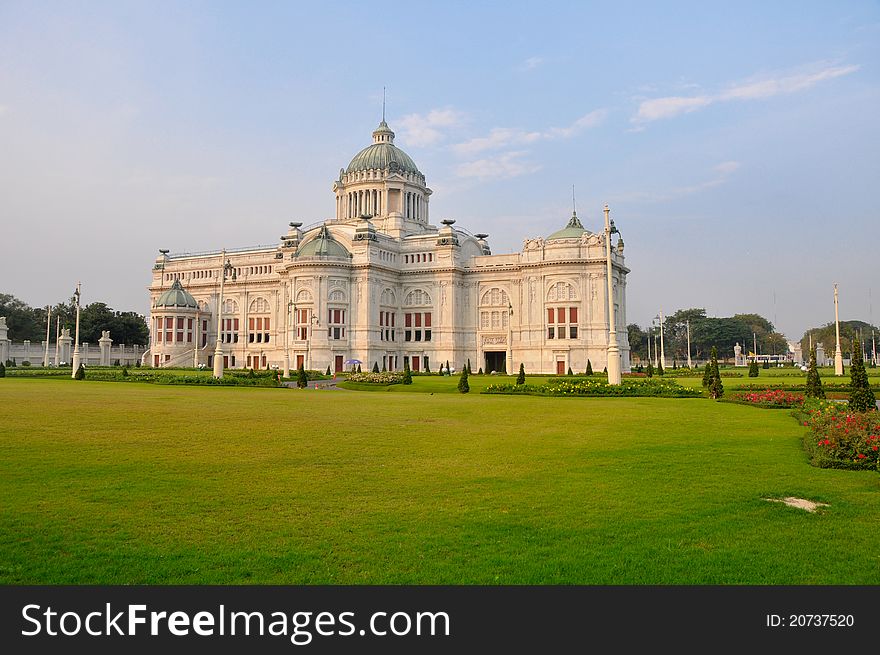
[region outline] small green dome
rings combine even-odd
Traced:
[[[372,134],[374,143],[360,151],[351,161],[345,172],[349,173],[368,170],[383,170],[390,169],[394,172],[398,171],[422,175],[411,158],[399,148],[393,145],[394,133],[383,120]]]
[[[588,232],[582,225],[574,212],[572,216],[565,228],[561,229],[547,237],[547,240],[571,238],[579,238],[584,234]]]
[[[350,252],[331,236],[327,228],[324,224],[315,238],[311,239],[302,245],[298,250],[296,254],[296,258],[307,257],[325,257],[350,258]]]
[[[192,295],[183,288],[179,280],[175,280],[170,289],[161,294],[153,307],[176,307],[198,309],[198,304]]]

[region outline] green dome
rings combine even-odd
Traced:
[[[296,254],[296,258],[305,257],[325,257],[350,258],[350,254],[347,249],[343,246],[331,236],[325,224],[316,237],[303,244],[298,250]]]
[[[571,238],[580,238],[587,231],[582,225],[576,215],[574,212],[572,216],[565,228],[561,229],[547,237],[547,240]]]
[[[176,307],[198,309],[198,304],[192,295],[183,288],[179,280],[175,280],[170,289],[161,294],[153,307]]]
[[[393,145],[394,133],[383,120],[373,133],[373,144],[360,151],[351,161],[345,172],[349,173],[368,170],[388,170],[405,172],[422,175],[411,158],[399,148]]]

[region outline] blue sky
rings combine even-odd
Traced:
[[[875,2],[673,3],[184,3],[51,3],[2,1],[0,5],[0,219],[3,247],[0,288],[37,306],[69,296],[78,278],[83,282],[83,301],[104,300],[117,309],[148,311],[150,268],[158,247],[179,251],[274,243],[291,219],[312,223],[333,214],[332,180],[368,140],[381,115],[382,87],[387,86],[387,120],[432,187],[431,222],[452,217],[471,232],[488,231],[494,253],[519,250],[525,237],[544,236],[565,224],[571,212],[571,186],[576,186],[578,212],[588,229],[600,230],[602,204],[608,202],[628,247],[628,320],[645,325],[660,310],[704,305],[713,316],[755,311],[768,317],[791,338],[833,319],[833,282],[841,286],[841,317],[880,320],[880,214],[876,189],[880,178],[880,6]]]

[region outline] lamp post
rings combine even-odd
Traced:
[[[72,359],[72,373],[71,377],[74,378],[80,365],[80,353],[79,349],[80,327],[80,309],[81,283],[78,281],[75,293],[76,305],[75,339],[74,353]]]
[[[621,370],[614,309],[611,250],[611,235],[619,232],[609,218],[609,208],[607,202],[604,207],[605,231],[606,259],[607,269],[606,273],[607,281],[609,327],[609,338],[607,350],[607,361],[608,385],[621,385]]]
[[[692,367],[691,350],[690,333],[689,318],[686,323],[687,327],[687,354],[688,368],[691,369]]]
[[[306,352],[306,367],[310,370],[312,369],[312,365],[310,351],[310,345],[313,328],[314,325],[319,325],[319,319],[314,313],[310,311],[311,314],[309,323],[307,327]]]
[[[228,273],[231,273],[231,278],[234,282],[236,278],[235,271],[229,260],[226,260],[225,248],[221,253],[220,287],[217,312],[217,337],[214,355],[213,370],[213,378],[222,379],[224,367],[223,361],[222,338],[222,323],[223,301],[224,284]]]
[[[47,320],[46,337],[44,357],[43,364],[44,368],[49,367],[49,345],[51,325],[51,305],[47,305]]]
[[[659,323],[660,343],[660,359],[662,366],[663,370],[665,371],[667,367],[665,356],[664,339],[663,329],[664,323],[664,316],[661,308],[658,318]]]
[[[653,317],[651,325],[651,336],[653,340],[653,362],[655,370],[659,367],[659,351],[657,341],[657,335],[655,331],[657,327],[658,323],[658,317]]]
[[[291,308],[294,307],[294,316],[295,314],[295,306],[293,301],[288,293],[287,310],[285,320],[285,346],[284,344],[285,351],[283,375],[284,378],[289,378],[290,376],[289,338],[290,322]]]
[[[649,330],[647,337],[647,359],[650,364],[651,361],[651,339],[653,331],[653,326]]]
[[[839,317],[838,298],[838,286],[835,282],[834,287],[835,324],[836,328],[835,368],[835,375],[840,376],[844,375],[843,360],[840,341]]]
[[[513,307],[509,300],[508,307],[508,321],[507,338],[506,371],[508,375],[512,374],[513,367],[512,356],[512,329],[511,325],[513,313]]]

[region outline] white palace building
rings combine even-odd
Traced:
[[[156,367],[205,365],[212,368],[219,328],[224,367],[347,370],[356,359],[365,371],[375,366],[398,371],[407,362],[413,371],[437,370],[448,361],[458,371],[470,360],[472,371],[516,372],[521,362],[529,373],[584,372],[589,358],[594,371],[606,367],[609,336],[605,236],[585,230],[575,213],[563,228],[544,238],[525,239],[521,253],[492,255],[486,234],[472,234],[443,219],[439,228],[429,222],[431,188],[411,158],[394,144],[394,133],[383,120],[372,134],[372,144],[361,150],[333,183],[336,217],[307,227],[293,222],[278,244],[199,253],[161,253],[153,265],[151,293],[151,345],[143,360]],[[611,250],[614,305],[622,371],[631,370],[626,324],[626,274],[622,239]]]

